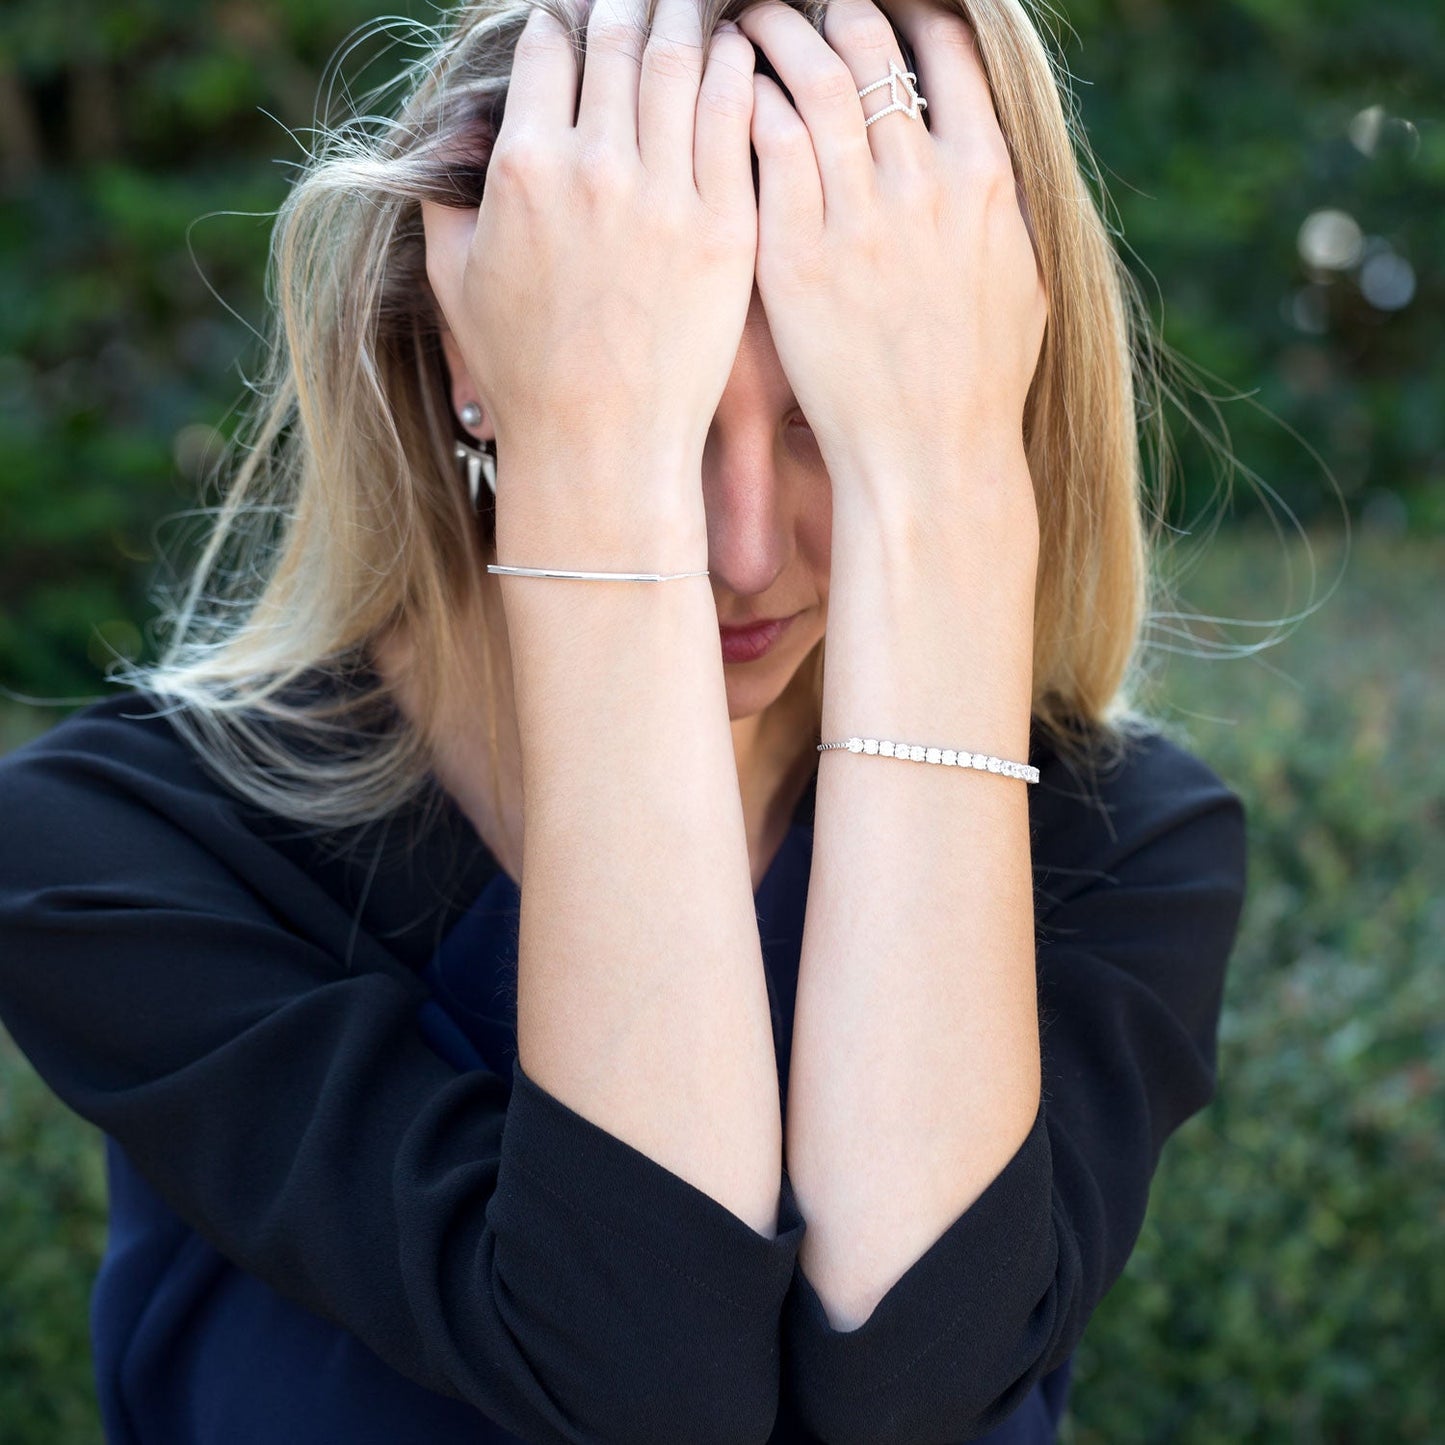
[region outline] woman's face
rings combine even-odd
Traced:
[[[831,485],[818,448],[798,408],[774,347],[756,287],[736,359],[706,439],[701,475],[708,534],[708,564],[720,628],[768,620],[791,619],[766,649],[754,657],[720,632],[730,719],[754,717],[776,701],[825,633],[831,536]],[[449,333],[442,334],[451,374],[453,410],[480,399]],[[470,433],[482,440],[494,436],[486,416]]]
[[[824,635],[829,585],[831,529],[831,485],[816,442],[797,406],[772,341],[756,287],[736,359],[705,444],[702,477],[708,536],[708,561],[720,627],[771,619],[791,619],[767,649],[750,660],[722,634],[725,679],[731,719],[754,716],[775,701]]]

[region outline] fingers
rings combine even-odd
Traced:
[[[710,209],[719,214],[751,214],[755,206],[750,149],[750,135],[754,103],[753,81],[755,52],[752,43],[735,28],[717,31],[712,39],[706,71],[695,99],[696,115],[693,166],[697,190]]]
[[[669,170],[673,179],[691,179],[695,122],[699,91],[707,56],[703,40],[699,0],[658,0],[642,59],[638,103],[638,140],[644,166],[655,175]]]
[[[642,56],[647,38],[646,0],[596,0],[588,20],[581,98],[577,116],[577,130],[599,145],[636,156],[638,152],[638,110]]]
[[[556,137],[572,128],[577,96],[577,60],[573,40],[567,28],[542,5],[534,5],[515,46],[505,108],[496,142],[525,132],[536,137]]]
[[[507,102],[496,148],[521,135],[559,139],[564,131],[587,137],[592,144],[630,148],[652,175],[694,184],[718,209],[737,204],[752,209],[749,133],[753,103],[753,46],[733,25],[704,42],[700,0],[658,0],[650,32],[646,20],[647,0],[595,0],[588,16],[580,101],[577,97],[577,60],[571,32],[536,1],[516,45]]]
[[[933,161],[927,127],[922,121],[925,112],[908,77],[914,71],[903,54],[891,20],[872,0],[831,0],[824,13],[824,37],[849,68],[856,90],[869,92],[858,97],[864,109],[866,131],[873,159],[895,170],[915,169]],[[900,105],[917,114],[908,114],[891,108]],[[880,117],[875,123],[867,124],[871,117]]]
[[[954,9],[935,0],[888,0],[888,9],[914,52],[920,87],[930,99],[931,131],[942,155],[974,177],[993,177],[1002,183],[1011,181],[1036,264],[1041,264],[1034,224],[1024,188],[1014,171],[1012,157],[997,115],[992,89],[972,25]]]
[[[810,134],[826,210],[855,208],[860,198],[872,195],[876,186],[876,165],[862,120],[856,82],[845,60],[837,54],[803,14],[781,0],[763,0],[741,14],[738,22],[745,35],[758,44],[792,97],[794,106]],[[756,83],[760,94],[765,92],[761,75]]]
[[[506,105],[488,163],[488,169],[522,137],[548,148],[561,132],[571,130],[577,86],[577,65],[574,45],[568,29],[542,4],[533,7],[515,44]],[[448,324],[460,305],[459,289],[479,221],[479,207],[453,207],[425,201],[421,206],[428,282]]]
[[[761,74],[754,77],[755,96],[752,137],[760,158],[758,201],[760,266],[764,255],[798,253],[808,247],[824,226],[824,197],[817,183],[817,163],[810,132],[779,85],[769,77]]]
[[[888,0],[887,9],[914,53],[918,90],[928,98],[931,135],[941,144],[953,148],[979,144],[1006,149],[994,107],[991,88],[977,46],[976,35],[967,20],[954,9],[932,0]]]

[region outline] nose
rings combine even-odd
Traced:
[[[705,447],[702,478],[708,534],[709,567],[716,585],[739,594],[763,594],[786,568],[793,548],[788,510],[779,475],[774,427],[755,418],[728,425],[714,423]]]
[[[736,358],[704,444],[702,482],[707,520],[710,569],[717,584],[740,594],[762,594],[786,568],[794,552],[794,491],[803,484],[802,455],[791,448],[787,430],[795,402],[772,341],[760,295],[755,283]]]

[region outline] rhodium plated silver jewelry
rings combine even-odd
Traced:
[[[496,461],[495,456],[458,440],[455,444],[454,454],[457,459],[465,463],[467,480],[471,504],[475,510],[480,492],[480,479],[484,477],[492,494],[496,496]]]
[[[1038,783],[1040,776],[1037,766],[970,751],[854,736],[844,740],[818,743],[816,750],[843,749],[852,752],[980,770],[1020,779],[1031,784]]]
[[[870,84],[857,92],[860,99],[885,85],[889,86],[891,103],[865,119],[865,130],[880,118],[895,113],[901,113],[913,118],[921,118],[921,112],[929,103],[916,91],[913,83],[916,79],[916,72],[902,70],[895,60],[890,59],[890,71],[888,76]],[[905,84],[909,102],[905,105],[900,98],[899,85],[900,79]]]
[[[698,576],[706,577],[710,575],[707,569],[666,574],[660,573],[636,573],[519,567],[495,564],[488,564],[487,571],[494,574],[554,578],[658,582]]]

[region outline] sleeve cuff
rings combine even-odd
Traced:
[[[630,1278],[629,1293],[640,1286],[638,1270],[650,1275],[653,1287],[671,1286],[658,1296],[683,1294],[704,1295],[740,1311],[776,1322],[791,1281],[805,1226],[785,1177],[780,1182],[778,1233],[769,1239],[709,1195],[646,1154],[582,1116],[531,1079],[514,1058],[512,1092],[505,1119],[499,1166],[499,1194],[504,1188],[539,1240],[569,1241],[564,1262],[574,1269],[581,1253],[596,1262],[615,1259],[619,1274]],[[555,1236],[543,1223],[555,1220]]]
[[[1028,1136],[983,1192],[896,1281],[860,1327],[842,1331],[830,1325],[820,1297],[800,1267],[784,1310],[785,1385],[799,1401],[810,1427],[826,1440],[941,1438],[952,1430],[1004,1417],[1019,1401],[997,1396],[1005,1382],[1024,1393],[1032,1382],[1007,1379],[1020,1355],[1020,1342],[1033,1334],[1039,1305],[1049,1295],[1055,1275],[1051,1146],[1042,1102]],[[872,1421],[882,1433],[869,1435]]]

